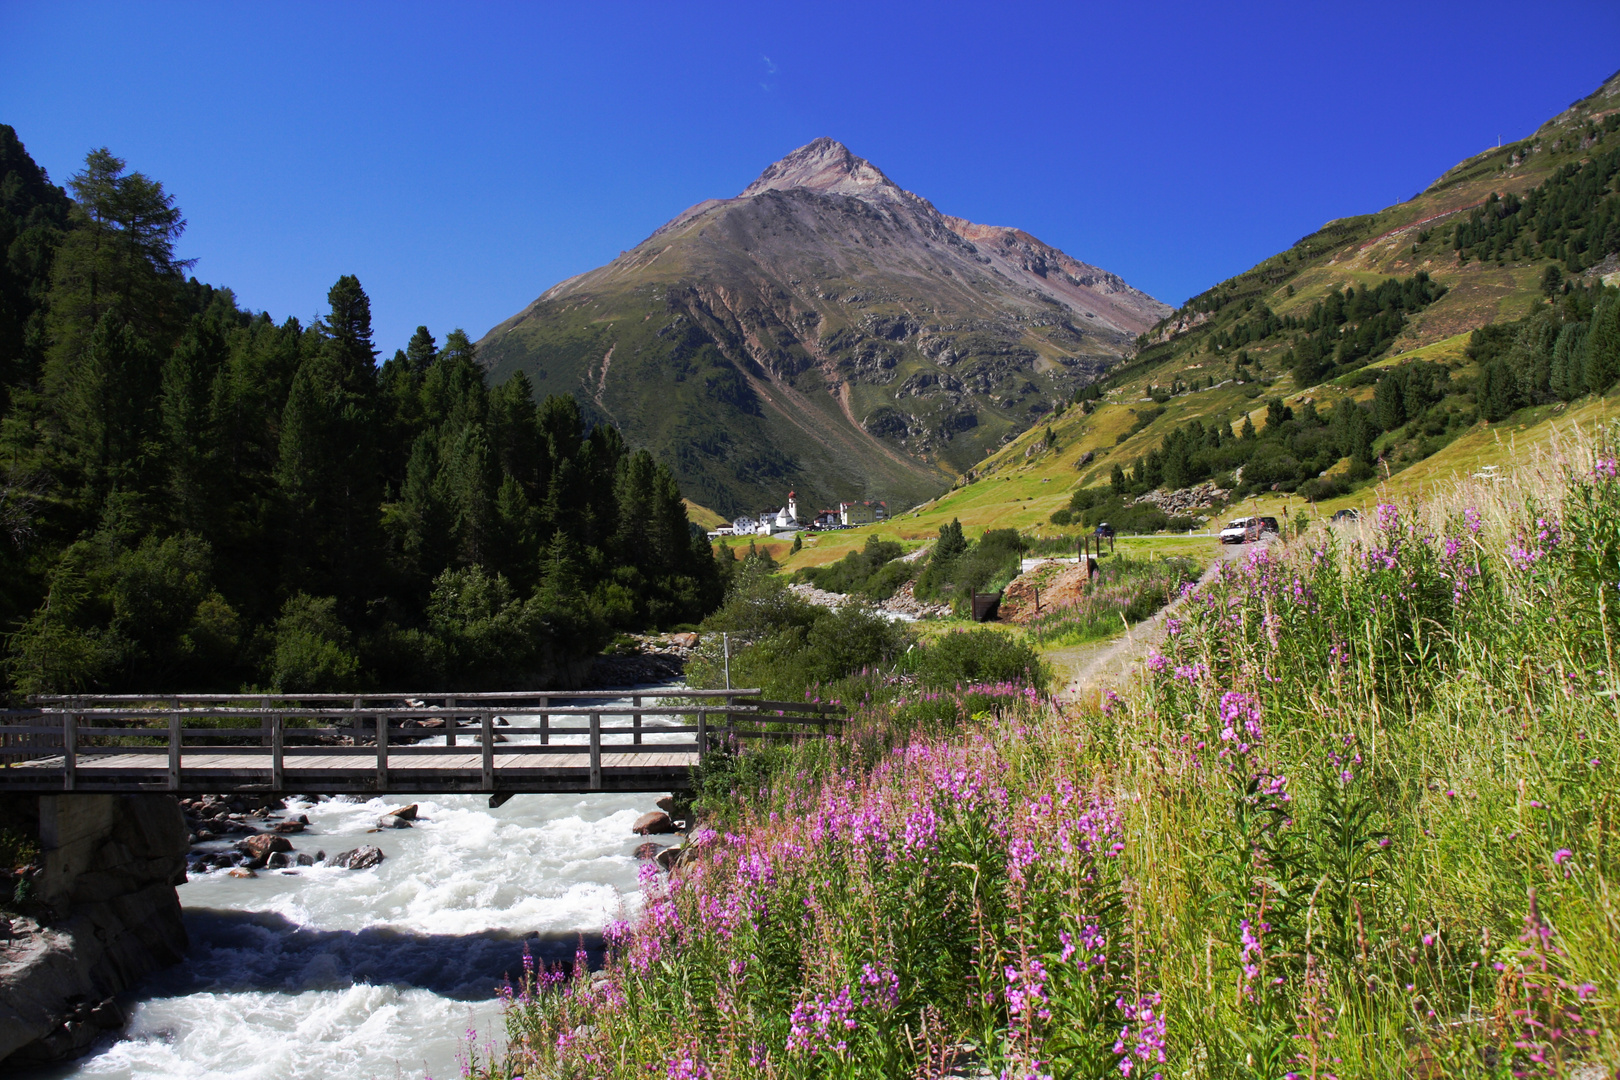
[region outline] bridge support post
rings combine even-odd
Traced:
[[[707,711],[699,709],[698,716],[697,733],[698,755],[700,761],[708,753]]]
[[[453,710],[445,717],[446,746],[457,746],[457,719],[453,711],[456,705],[456,697],[447,697],[444,702],[446,710]]]
[[[264,711],[261,717],[261,747],[272,747],[271,718],[269,714],[270,702],[269,698],[260,698],[260,708]]]
[[[168,718],[168,789],[176,792],[181,786],[181,758],[182,718],[178,712],[171,712]]]
[[[380,712],[375,716],[377,756],[376,781],[377,789],[379,793],[387,791],[388,782],[387,746],[388,716]]]
[[[594,711],[589,715],[590,743],[589,749],[590,789],[594,791],[601,791],[602,783],[601,760],[601,744],[600,713]]]
[[[63,725],[64,790],[76,790],[76,747],[78,714],[71,709],[63,714]]]
[[[632,715],[633,723],[633,743],[638,745],[642,743],[642,732],[643,716],[640,710],[642,706],[642,695],[634,695],[632,701],[634,711]]]
[[[493,750],[493,714],[487,711],[480,716],[481,732],[482,781],[483,790],[492,794],[495,790]]]
[[[271,717],[272,790],[278,793],[285,790],[284,775],[284,746],[283,717],[278,715]]]
[[[549,713],[544,711],[549,704],[549,697],[543,696],[538,699],[541,710],[540,717],[540,744],[545,745],[549,744]]]

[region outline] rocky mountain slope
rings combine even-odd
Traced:
[[[728,514],[779,505],[789,487],[816,508],[843,499],[880,498],[899,508],[936,494],[986,453],[1039,422],[1054,406],[1134,352],[1134,340],[1171,310],[1105,270],[1083,263],[1017,229],[980,225],[946,215],[831,139],[824,137],[777,161],[735,198],[707,200],[685,211],[608,265],[561,283],[485,336],[478,347],[496,382],[521,369],[541,394],[567,392],[672,465],[688,497]]]

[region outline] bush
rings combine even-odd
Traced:
[[[725,685],[725,660],[718,631],[731,634],[731,685],[759,688],[771,699],[800,700],[815,688],[832,685],[868,669],[892,666],[911,643],[905,626],[880,614],[862,600],[850,600],[835,611],[803,602],[761,569],[741,574],[725,604],[703,624],[707,636],[686,666],[687,683],[695,688],[713,689]]]
[[[358,689],[360,682],[360,663],[354,652],[352,634],[337,617],[335,597],[314,597],[298,592],[287,601],[277,622],[267,675],[273,690],[294,693],[340,692]]]
[[[1051,678],[1050,668],[1029,645],[1002,631],[985,628],[944,634],[908,653],[904,667],[918,676],[926,686],[945,689],[979,683],[1016,683],[1044,691]]]

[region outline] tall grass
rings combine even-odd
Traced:
[[[690,859],[670,877],[646,870],[644,908],[610,930],[611,954],[602,971],[530,971],[511,992],[504,1057],[470,1064],[477,1076],[842,1077],[939,1076],[964,1063],[1002,1077],[1567,1076],[1578,1062],[1608,1076],[1620,1065],[1620,912],[1614,898],[1620,719],[1613,658],[1620,626],[1620,478],[1611,444],[1568,444],[1503,484],[1464,484],[1420,507],[1383,506],[1348,533],[1318,529],[1286,548],[1255,552],[1193,591],[1136,685],[1081,713],[1011,685],[975,689],[975,719],[960,726],[896,723],[905,711],[960,695],[918,690],[873,708],[852,738],[813,744],[753,774],[731,817],[692,837]]]

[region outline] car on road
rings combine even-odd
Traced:
[[[1277,519],[1269,516],[1235,518],[1220,532],[1220,539],[1223,544],[1238,544],[1256,542],[1267,534],[1278,535],[1280,531]]]
[[[1335,523],[1350,521],[1355,521],[1359,519],[1359,514],[1358,510],[1351,508],[1345,508],[1334,513],[1331,520]]]

